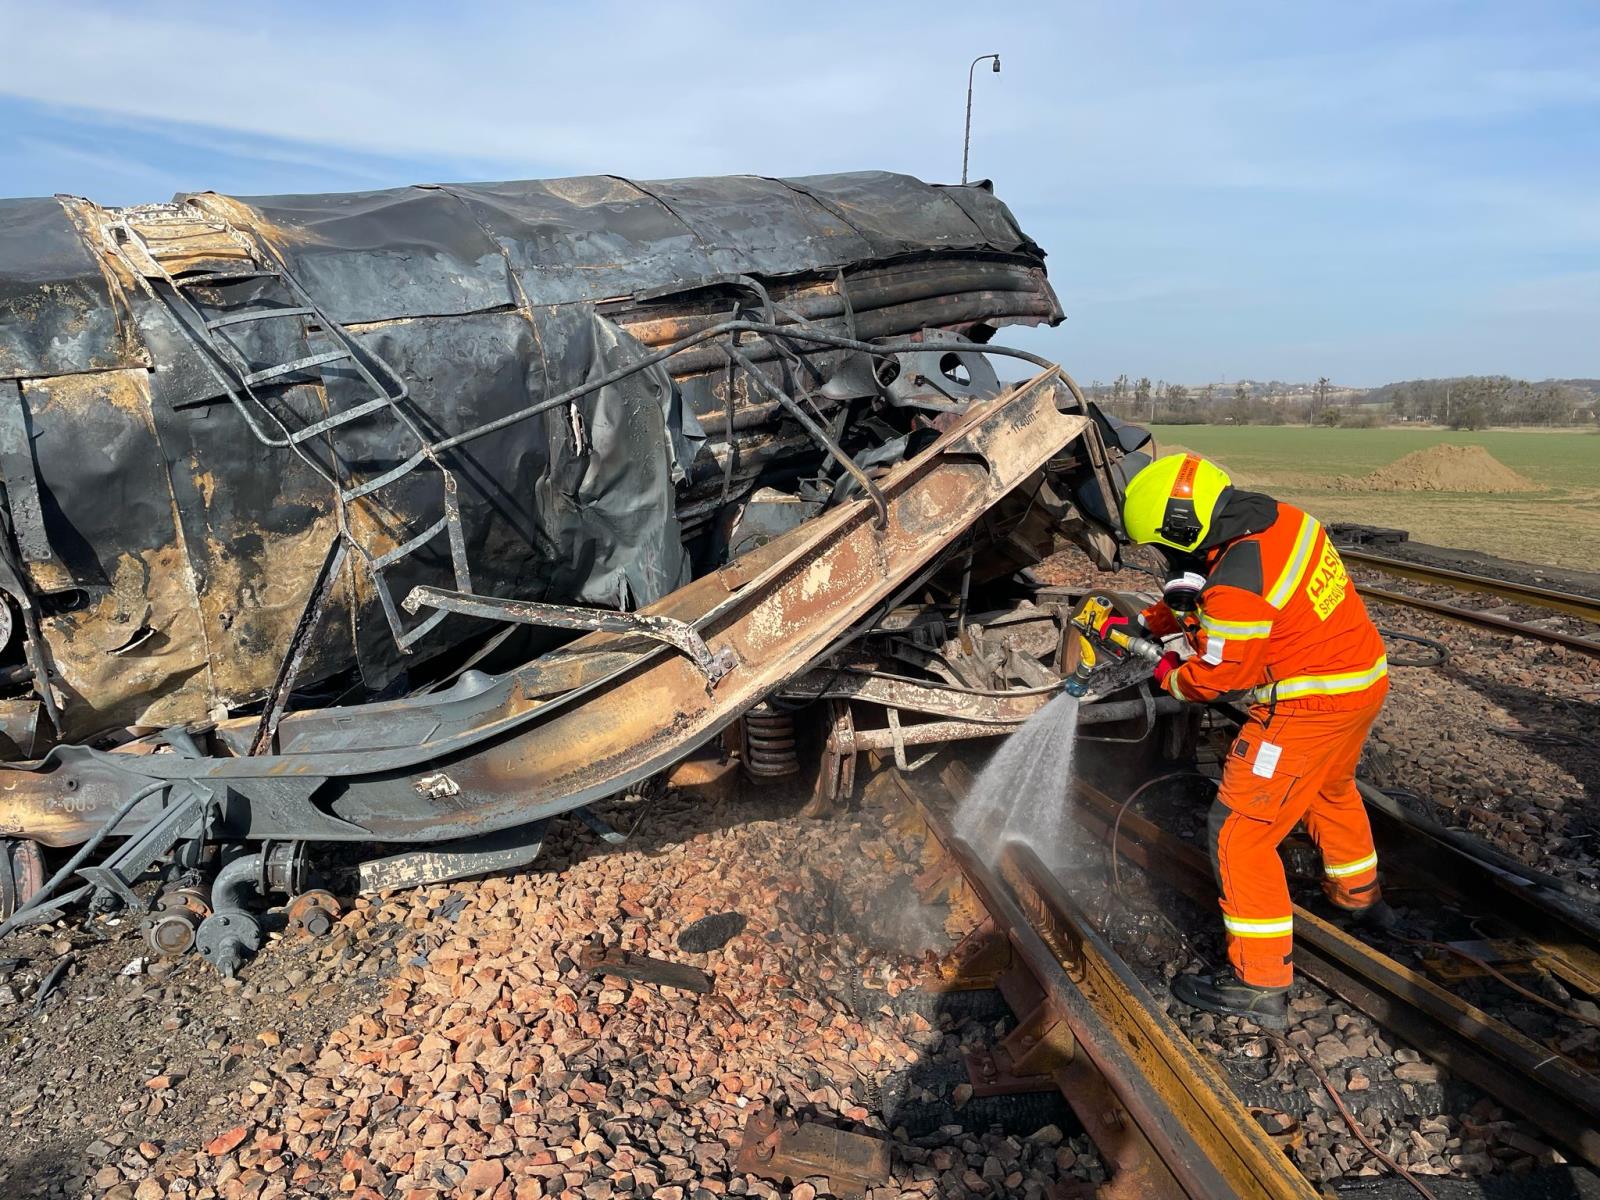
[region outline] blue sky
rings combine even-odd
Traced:
[[[1423,375],[1503,372],[1526,377],[1600,376],[1600,7],[1592,3],[1083,4],[520,4],[354,3],[153,6],[0,0],[0,195],[75,193],[112,205],[208,188],[243,195],[605,172],[640,177],[885,168],[946,182],[958,179],[967,62],[998,50],[1004,70],[977,76],[972,161],[1044,247],[1070,320],[1059,329],[1007,337],[1058,358],[1084,383],[1126,372],[1176,380],[1331,377],[1358,386]]]

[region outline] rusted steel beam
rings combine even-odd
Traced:
[[[949,717],[956,720],[998,726],[997,733],[1027,720],[1056,694],[1053,689],[1026,689],[1014,694],[982,693],[947,685],[935,680],[924,681],[886,675],[862,669],[822,667],[788,684],[783,694],[794,700],[836,699],[860,701],[926,715]]]
[[[1593,1166],[1600,1166],[1600,1080],[1565,1056],[1543,1046],[1450,993],[1423,976],[1353,938],[1304,908],[1295,906],[1295,966],[1454,1073],[1527,1118],[1564,1147]],[[1215,897],[1215,885],[1205,855],[1136,813],[1122,812],[1111,797],[1079,779],[1074,785],[1079,802],[1069,810],[1085,828],[1109,842],[1115,827],[1118,836],[1115,851],[1201,902]]]
[[[713,979],[709,974],[689,964],[677,963],[632,952],[619,947],[607,946],[596,936],[578,952],[577,964],[582,970],[596,977],[606,976],[680,989],[700,994],[710,994],[714,988]]]
[[[1144,1074],[1181,1116],[1187,1128],[1237,1189],[1237,1194],[1307,1197],[1315,1192],[1236,1097],[1231,1088],[1157,1005],[1153,997],[1094,927],[1064,886],[1028,847],[1013,843],[1003,851],[1000,871],[1032,923],[1094,1005],[1117,1030]]]
[[[847,735],[835,734],[829,737],[828,750],[835,752],[889,751],[899,745],[926,745],[977,738],[1003,736],[1011,731],[1026,718],[1003,724],[966,720],[935,721],[884,729],[854,730]],[[1079,711],[1078,726],[1091,726],[1141,718],[1149,711],[1162,716],[1181,711],[1182,703],[1169,697],[1157,697],[1151,707],[1136,699],[1085,706]]]
[[[827,1176],[829,1193],[847,1200],[859,1200],[870,1188],[887,1183],[890,1171],[890,1143],[879,1137],[837,1129],[821,1123],[780,1116],[765,1104],[752,1111],[746,1123],[735,1167],[739,1171],[779,1183],[797,1183],[811,1176]]]
[[[731,664],[714,656],[694,630],[680,621],[646,613],[634,613],[474,595],[428,586],[413,587],[402,605],[412,615],[424,607],[486,619],[541,626],[571,631],[633,633],[669,644],[685,653],[714,684]]]
[[[1045,686],[984,690],[878,672],[865,668],[823,666],[785,686],[783,696],[795,700],[835,699],[852,700],[960,721],[1000,726],[999,732],[1029,719],[1059,693],[1059,687]],[[1142,701],[1087,702],[1080,711],[1080,723],[1099,724],[1143,715],[1147,709]],[[1165,697],[1155,697],[1157,714],[1179,711],[1180,704]]]
[[[58,845],[83,840],[137,787],[159,779],[195,779],[229,790],[221,836],[418,842],[457,838],[534,821],[606,797],[663,769],[717,735],[746,709],[832,651],[861,620],[895,598],[991,508],[1081,437],[1099,444],[1092,422],[1072,412],[1077,396],[1054,368],[990,402],[976,406],[922,453],[892,469],[878,482],[888,505],[888,528],[875,529],[876,512],[866,499],[845,503],[669,595],[643,613],[685,623],[733,666],[713,691],[697,666],[671,649],[628,634],[596,632],[505,676],[469,678],[448,691],[394,702],[287,715],[279,728],[277,754],[197,758],[157,752],[152,740],[109,751],[60,746],[36,766],[0,775],[0,832],[19,832]],[[118,824],[118,835],[137,833],[157,815],[155,804],[144,804]]]

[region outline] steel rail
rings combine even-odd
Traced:
[[[1406,880],[1423,880],[1431,891],[1457,898],[1470,907],[1488,910],[1485,920],[1538,946],[1559,972],[1586,990],[1600,991],[1600,921],[1596,917],[1594,893],[1519,862],[1466,833],[1410,811],[1393,798],[1358,780],[1386,864],[1399,865]]]
[[[1575,1157],[1600,1167],[1600,1078],[1464,1001],[1413,970],[1353,938],[1304,908],[1295,906],[1295,967],[1455,1074],[1528,1119]],[[1123,813],[1118,822],[1116,801],[1080,779],[1074,785],[1079,802],[1069,809],[1081,825],[1109,843],[1114,827],[1120,832],[1116,852],[1202,903],[1215,899],[1215,882],[1206,854],[1134,813]]]
[[[1339,554],[1345,561],[1371,567],[1420,582],[1452,587],[1458,590],[1489,593],[1509,602],[1559,611],[1600,625],[1600,598],[1388,557],[1353,548],[1338,547]]]
[[[1001,873],[1037,930],[1095,1006],[1124,1037],[1145,1078],[1153,1082],[1183,1118],[1186,1127],[1228,1176],[1238,1195],[1304,1196],[1313,1189],[1237,1098],[1232,1089],[1158,1006],[1153,997],[1096,929],[1061,882],[1028,847],[1013,842],[1002,855]]]
[[[1490,613],[1478,612],[1443,602],[1357,583],[1357,591],[1368,599],[1416,608],[1464,623],[1472,624],[1504,633],[1542,640],[1566,646],[1584,653],[1600,656],[1600,641],[1516,621]]]
[[[892,777],[932,836],[1073,1035],[1073,1058],[1054,1079],[1091,1136],[1116,1166],[1107,1194],[1147,1197],[1311,1199],[1317,1193],[1132,976],[1055,881],[1027,854],[1009,856],[1006,875],[1023,903],[898,773]]]

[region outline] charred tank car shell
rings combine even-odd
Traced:
[[[655,352],[737,315],[779,323],[805,321],[860,341],[947,331],[985,339],[996,325],[1060,320],[1040,251],[986,186],[934,186],[900,175],[870,172],[779,180],[745,177],[635,182],[616,177],[417,187],[353,194],[235,198],[206,193],[120,210],[69,197],[0,201],[0,461],[5,521],[0,576],[12,632],[0,660],[0,754],[19,759],[106,732],[194,725],[260,702],[270,691],[342,522],[351,544],[297,670],[297,687],[328,699],[373,697],[486,629],[466,616],[402,613],[397,602],[418,584],[499,597],[632,610],[657,600],[727,559],[731,513],[759,487],[816,476],[827,456],[786,411],[708,341],[626,375]],[[825,424],[883,382],[845,349],[752,338],[743,352],[771,381],[803,394]],[[618,381],[437,453],[424,449],[616,373]]]

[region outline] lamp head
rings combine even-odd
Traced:
[[[999,73],[1001,68],[1000,65],[1000,57],[994,54],[993,58],[992,69],[993,73]]]

